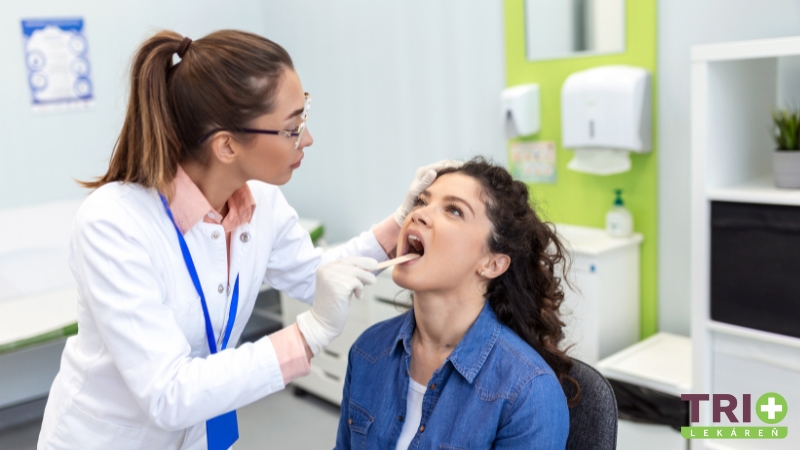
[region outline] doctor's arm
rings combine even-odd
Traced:
[[[242,406],[284,388],[284,384],[277,356],[269,337],[206,357],[192,357],[190,346],[170,307],[166,305],[165,282],[149,255],[156,251],[154,243],[146,242],[134,221],[120,205],[98,217],[77,217],[73,233],[73,270],[78,281],[79,293],[93,320],[88,326],[95,325],[101,339],[134,398],[156,425],[167,430],[181,430]]]

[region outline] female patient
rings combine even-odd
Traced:
[[[336,449],[442,449],[564,449],[568,435],[569,417],[561,382],[576,383],[567,375],[572,362],[558,346],[563,336],[558,310],[564,296],[553,266],[564,261],[563,248],[552,229],[541,222],[529,204],[527,186],[513,179],[505,169],[475,158],[458,169],[441,171],[437,180],[419,196],[400,233],[398,254],[419,253],[422,258],[394,267],[393,278],[398,285],[413,291],[414,306],[412,311],[369,328],[351,347]],[[579,392],[569,405],[578,402]]]

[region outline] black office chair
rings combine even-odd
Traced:
[[[569,373],[578,383],[581,389],[581,398],[579,404],[569,410],[570,418],[570,426],[566,450],[616,450],[618,412],[615,394],[608,380],[595,369],[587,364],[573,358],[574,365]],[[567,382],[564,387],[565,393],[569,399],[575,394],[575,386]]]

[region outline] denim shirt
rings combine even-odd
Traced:
[[[553,371],[539,354],[516,334],[500,322],[487,302],[477,319],[441,367],[434,372],[424,395],[420,425],[408,449],[565,449],[569,428],[569,415],[565,395]],[[395,318],[376,324],[361,335],[351,348],[343,393],[336,449],[395,449],[406,414],[412,334],[415,328],[414,314],[412,310]]]

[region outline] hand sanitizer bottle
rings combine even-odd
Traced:
[[[625,208],[622,198],[622,190],[620,189],[615,190],[616,198],[614,202],[614,206],[606,215],[606,231],[610,236],[619,237],[625,237],[630,236],[633,232],[633,221],[632,216],[629,210]]]

